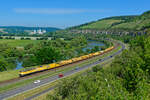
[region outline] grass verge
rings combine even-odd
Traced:
[[[40,42],[41,41],[43,40],[16,40],[4,39],[0,39],[0,43],[3,44],[7,43],[9,47],[10,46],[16,47],[20,46],[23,47],[27,45],[33,43],[31,44],[36,44]]]

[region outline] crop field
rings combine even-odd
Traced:
[[[0,39],[0,44],[6,44],[7,42],[8,46],[19,47],[21,47],[19,46],[23,47],[27,45],[32,43],[35,44],[40,42],[41,41],[43,40],[12,40],[4,39]]]

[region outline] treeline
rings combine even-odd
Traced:
[[[138,36],[134,39],[130,41],[129,40],[130,45],[130,49],[129,50],[125,50],[120,56],[117,56],[113,62],[110,67],[104,68],[100,68],[103,66],[95,66],[89,73],[89,70],[86,74],[82,75],[76,77],[71,79],[65,80],[59,83],[58,87],[53,94],[54,95],[49,95],[47,96],[47,100],[149,100],[150,96],[150,78],[149,80],[150,74],[150,36]]]
[[[85,36],[82,34],[77,34],[69,33],[68,31],[64,30],[63,31],[53,32],[49,32],[44,35],[46,37],[52,37],[53,39],[60,38],[64,38],[66,40],[71,40],[76,37],[81,36]]]
[[[132,35],[132,34],[125,35],[111,34],[89,34],[91,33],[83,35],[89,40],[94,40],[104,42],[107,46],[108,47],[112,45],[112,42],[108,40],[111,39],[118,40],[124,42],[125,43],[129,43],[137,37],[138,36],[142,36],[137,34]]]
[[[0,39],[7,39],[16,40],[14,39],[21,40],[48,40],[50,38],[52,40],[54,40],[54,38],[48,37],[12,37],[10,36],[6,37],[0,36]]]

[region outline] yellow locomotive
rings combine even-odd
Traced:
[[[109,48],[108,48],[103,51],[100,51],[86,55],[74,58],[68,60],[64,60],[59,62],[46,65],[40,66],[35,68],[27,69],[29,70],[20,71],[19,74],[20,77],[31,74],[43,71],[52,69],[63,66],[69,64],[77,62],[83,60],[96,56],[100,55],[104,53],[106,53],[112,50],[113,48],[114,50],[114,46],[113,46]]]

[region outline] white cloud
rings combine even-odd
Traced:
[[[93,9],[95,10],[85,9],[59,9],[45,8],[16,8],[13,10],[17,13],[25,13],[40,14],[68,14],[83,13],[94,13],[98,12],[96,13],[101,12],[99,13],[105,12],[109,12],[109,10],[97,10]]]

